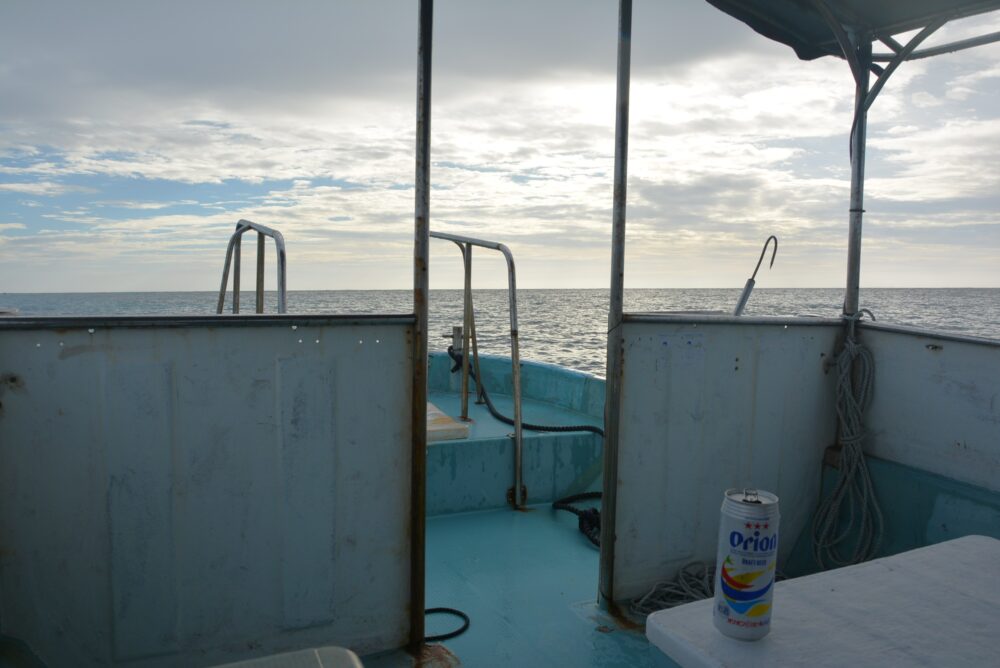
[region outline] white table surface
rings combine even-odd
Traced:
[[[828,666],[1000,666],[1000,540],[981,536],[970,536],[861,564],[776,583],[771,633],[759,641],[741,641],[724,636],[713,626],[711,599],[655,613],[647,619],[646,633],[650,641],[682,667],[728,667],[739,668],[795,666],[823,667]]]

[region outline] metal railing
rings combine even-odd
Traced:
[[[451,241],[460,247],[464,261],[463,342],[461,388],[461,416],[463,420],[468,420],[469,356],[466,352],[472,347],[472,355],[478,389],[476,395],[481,394],[483,380],[479,368],[478,349],[476,338],[471,283],[472,247],[476,246],[497,251],[503,254],[507,264],[510,314],[510,331],[514,417],[514,483],[510,496],[512,505],[516,508],[522,508],[526,500],[526,492],[523,482],[523,448],[521,382],[519,355],[515,265],[511,252],[504,244],[451,234],[431,231],[430,237]]]
[[[233,287],[232,310],[234,314],[239,313],[240,303],[241,257],[241,241],[244,234],[251,230],[257,232],[256,313],[260,314],[264,312],[264,273],[265,237],[270,237],[274,240],[277,256],[278,313],[287,313],[286,296],[286,254],[283,236],[279,231],[241,218],[236,225],[236,229],[230,239],[227,249],[216,313],[223,313],[230,270],[235,258],[235,265],[233,273]]]

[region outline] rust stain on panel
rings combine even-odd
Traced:
[[[0,375],[0,386],[15,390],[23,389],[25,385],[23,377],[15,373],[11,373],[7,372]]]
[[[460,668],[462,662],[443,645],[437,644],[424,644],[420,648],[414,655],[414,668]]]
[[[628,631],[644,631],[644,625],[631,619],[621,607],[617,603],[611,602],[608,606],[608,613],[614,622],[620,629]]]
[[[109,354],[113,352],[113,347],[107,344],[95,345],[87,345],[68,346],[59,351],[59,359],[65,359],[79,355],[89,353],[94,353],[101,352]]]

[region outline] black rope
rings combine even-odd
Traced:
[[[600,547],[600,511],[596,508],[578,508],[570,504],[581,501],[602,499],[602,492],[588,492],[574,495],[555,501],[552,505],[553,509],[568,511],[578,516],[578,528],[594,546]]]
[[[569,505],[581,501],[601,499],[603,493],[595,491],[593,492],[587,492],[568,496],[553,503],[553,507],[557,509],[566,510],[577,513],[577,509]]]
[[[591,425],[543,425],[533,424],[522,421],[522,428],[532,431],[547,432],[562,432],[585,431],[597,434],[603,437],[604,433],[602,428]],[[504,415],[498,411],[489,396],[484,385],[480,383],[473,370],[470,368],[470,376],[476,383],[478,391],[484,400],[491,415],[498,420],[514,427],[514,420]],[[447,350],[448,354],[455,363],[451,371],[455,372],[461,368],[462,355],[455,352],[453,346],[449,346]]]
[[[430,608],[425,610],[425,615],[436,614],[448,614],[462,619],[462,624],[457,630],[442,634],[429,636],[424,637],[425,642],[441,641],[450,639],[458,636],[465,632],[470,626],[470,620],[467,614],[457,609],[444,607]]]

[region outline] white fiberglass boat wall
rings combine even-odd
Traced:
[[[918,3],[867,3],[844,0],[786,1],[708,0],[759,33],[793,48],[801,59],[835,56],[846,60],[854,79],[854,115],[850,130],[851,189],[847,214],[847,276],[842,321],[795,318],[786,321],[708,316],[629,315],[624,313],[625,246],[632,0],[620,0],[616,124],[604,483],[600,596],[611,603],[643,594],[656,583],[671,579],[686,561],[713,559],[721,498],[726,487],[752,486],[777,493],[781,500],[779,559],[787,556],[816,506],[824,449],[837,441],[836,375],[829,367],[837,353],[856,350],[850,337],[870,347],[875,366],[872,404],[858,435],[847,433],[848,444],[862,444],[865,454],[996,491],[1000,466],[1000,343],[876,325],[861,321],[860,282],[867,112],[892,74],[902,63],[1000,41],[997,32],[923,48],[924,41],[949,21],[1000,9],[1000,0],[930,0]],[[864,366],[846,358],[859,376]],[[846,373],[843,388],[853,383]]]
[[[836,442],[836,368],[830,368],[844,331],[841,321],[812,318],[748,318],[628,314],[622,328],[624,354],[619,449],[614,576],[617,600],[641,596],[657,583],[672,578],[683,564],[696,560],[711,561],[715,553],[720,503],[725,488],[750,486],[775,492],[781,499],[781,535],[778,559],[785,559],[802,534],[811,530],[810,519],[817,503],[824,450]],[[871,349],[875,358],[873,402],[865,416],[867,454],[993,491],[1000,491],[1000,342],[869,323],[859,326],[858,341]],[[993,515],[972,505],[967,508],[939,508],[940,516],[978,512],[987,523]]]
[[[39,322],[0,321],[0,537],[0,616],[5,634],[24,640],[48,665],[208,665],[258,654],[318,645],[342,644],[362,653],[406,645],[410,626],[412,316],[377,316],[361,318],[291,317],[172,319],[55,320]]]
[[[1000,341],[961,336],[952,336],[907,328],[864,323],[861,328],[861,339],[876,359],[872,403],[866,414],[867,438],[866,449],[871,455],[1000,493]]]
[[[834,411],[835,373],[829,368],[842,328],[839,321],[814,318],[739,318],[724,316],[683,316],[628,314],[621,330],[624,351],[619,446],[614,575],[616,600],[644,595],[654,584],[672,578],[683,565],[695,560],[711,561],[715,554],[721,501],[726,488],[753,487],[777,493],[781,501],[782,535],[778,552],[783,559],[815,508],[824,449],[834,442],[836,420]]]

